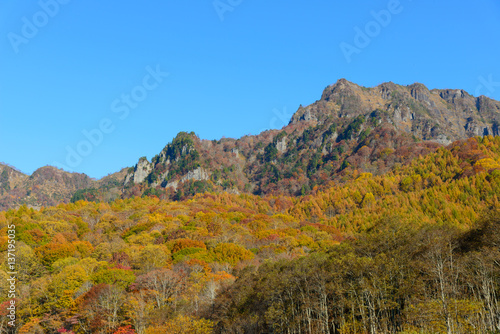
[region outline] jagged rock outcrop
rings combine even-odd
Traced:
[[[276,146],[276,150],[277,148],[278,152],[283,153],[287,150],[287,138],[285,135],[281,140],[277,141]]]
[[[195,181],[200,181],[209,180],[210,176],[210,174],[203,168],[199,167],[187,173],[187,174],[180,178],[180,179],[168,182],[165,187],[168,188],[172,188],[176,190],[179,184],[183,182],[192,180]],[[157,186],[157,182],[156,184],[153,184],[153,186]]]
[[[182,182],[190,180],[208,180],[210,176],[208,172],[204,169],[200,167],[196,169],[188,172],[187,174],[180,179],[180,182]]]
[[[418,83],[407,86],[398,85],[391,82],[382,84],[373,88],[367,88],[359,86],[344,79],[340,79],[336,84],[326,87],[321,99],[309,106],[302,108],[292,117],[291,124],[302,121],[313,120],[323,121],[328,118],[356,117],[377,110],[390,112],[384,120],[392,124],[398,129],[411,133],[419,138],[444,143],[479,135],[495,135],[498,131],[498,125],[500,117],[500,103],[485,96],[475,97],[460,89],[436,89],[430,90],[422,84]]]
[[[147,177],[152,170],[153,168],[152,164],[145,158],[141,158],[138,163],[135,167],[133,177],[133,182],[136,184],[142,183]]]

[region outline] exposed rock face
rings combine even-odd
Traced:
[[[444,90],[440,90],[439,94],[441,98],[449,102],[450,102],[454,103],[457,99],[461,99],[467,96],[468,96],[468,94],[462,90],[456,89],[454,90],[450,89],[446,89]]]
[[[199,167],[194,170],[188,172],[187,174],[180,178],[180,179],[168,182],[165,186],[167,188],[172,188],[175,190],[177,189],[179,184],[186,181],[192,180],[199,181],[203,180],[207,180],[210,178],[210,174],[203,168]]]
[[[492,126],[492,135],[495,136],[500,136],[500,134],[499,123],[494,123]]]
[[[128,183],[133,179],[134,175],[134,173],[128,173],[125,178],[124,181],[124,185],[130,184]]]
[[[438,134],[434,140],[431,140],[435,142],[436,142],[443,145],[449,145],[452,141],[448,139],[445,135],[441,134],[439,136]]]
[[[145,158],[141,158],[135,168],[134,173],[133,180],[135,184],[137,184],[141,183],[146,179],[153,168],[152,164],[148,162],[149,161]]]
[[[189,180],[199,180],[197,181],[204,180],[208,180],[210,177],[209,173],[204,169],[200,167],[196,169],[187,173],[187,175],[183,176],[180,180],[180,182],[188,181]]]
[[[390,116],[385,119],[388,123],[393,124],[396,128],[413,134],[418,138],[444,143],[474,136],[493,135],[498,133],[498,125],[500,121],[500,103],[485,96],[475,98],[463,90],[458,89],[428,90],[424,85],[417,83],[407,86],[403,86],[392,83],[385,83],[373,88],[361,87],[344,79],[340,79],[337,83],[326,88],[323,93],[321,100],[301,109],[292,117],[291,124],[296,124],[302,121],[314,120],[320,123],[333,118],[352,118],[378,110],[387,111]]]
[[[397,85],[391,82],[387,82],[389,83],[384,83],[374,88],[383,100],[390,100],[392,97],[392,92],[397,91],[398,87]]]
[[[484,130],[472,117],[468,117],[470,118],[467,118],[464,128],[467,134],[473,136],[481,136],[484,131]]]
[[[281,140],[276,143],[276,147],[278,151],[278,152],[282,153],[286,151],[287,149],[287,138],[286,136],[281,139]]]
[[[173,182],[168,182],[166,186],[164,187],[167,188],[173,188],[175,190],[177,189],[179,182],[180,181],[171,181]]]
[[[167,177],[169,173],[169,171],[165,171],[167,172],[162,173],[158,179],[159,180],[157,180],[151,184],[151,187],[155,188],[160,185],[163,184]]]
[[[316,116],[313,114],[312,114],[310,109],[306,109],[306,110],[300,119],[301,120],[308,121],[317,120]]]
[[[168,165],[169,163],[170,165],[170,160],[167,158],[166,153],[165,151],[161,151],[159,156],[160,158],[160,162],[165,163]]]
[[[411,89],[410,90],[411,96],[416,100],[422,102],[426,102],[427,104],[431,104],[430,101],[430,93],[428,89],[423,85],[418,83],[416,83],[407,87]]]

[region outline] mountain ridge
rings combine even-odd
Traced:
[[[319,100],[305,107],[300,106],[287,125],[280,129],[268,130],[256,135],[249,135],[236,139],[202,140],[193,133],[181,132],[157,155],[150,160],[144,157],[135,165],[97,180],[80,173],[71,173],[49,166],[40,168],[28,176],[6,165],[0,165],[0,209],[7,209],[26,204],[36,208],[79,199],[110,200],[121,197],[152,195],[167,199],[182,199],[204,191],[223,191],[239,193],[305,195],[315,187],[324,187],[330,182],[340,182],[354,171],[382,174],[400,163],[406,163],[417,156],[435,151],[438,147],[476,136],[499,135],[500,103],[485,96],[474,97],[462,89],[429,89],[420,82],[405,86],[388,82],[369,88],[360,86],[345,79],[340,79],[324,89]]]

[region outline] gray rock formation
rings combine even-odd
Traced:
[[[137,184],[141,183],[146,179],[153,168],[152,164],[145,158],[141,158],[135,168],[133,176],[133,180],[135,184]]]
[[[287,138],[286,136],[281,139],[281,140],[276,143],[276,147],[278,151],[278,152],[283,153],[287,150]]]

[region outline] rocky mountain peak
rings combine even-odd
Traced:
[[[420,102],[430,103],[430,94],[431,94],[429,90],[425,85],[418,83],[414,83],[414,84],[407,86],[410,91],[411,97]]]
[[[374,89],[382,99],[387,100],[391,99],[392,97],[393,92],[398,91],[400,90],[398,86],[392,82],[387,82],[379,85],[374,88]]]
[[[338,102],[339,98],[359,94],[360,86],[357,85],[343,78],[338,80],[335,84],[330,85],[324,89],[321,100],[327,101]]]

